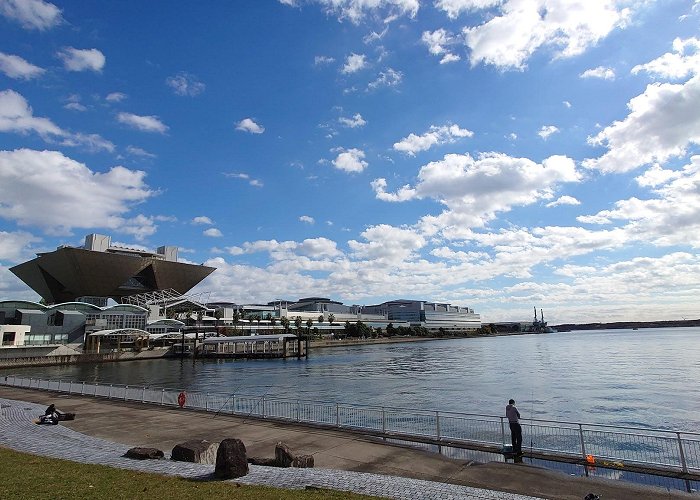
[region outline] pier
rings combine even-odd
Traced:
[[[308,357],[309,347],[309,339],[292,334],[274,334],[270,335],[235,336],[221,337],[213,337],[207,338],[203,341],[200,355],[204,357],[217,358],[269,358]]]

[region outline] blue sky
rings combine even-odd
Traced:
[[[253,2],[104,2],[0,0],[0,298],[38,298],[7,269],[61,244],[81,245],[87,233],[110,234],[115,243],[130,247],[180,246],[180,260],[216,266],[217,271],[195,288],[212,299],[247,303],[323,295],[350,304],[370,304],[396,298],[415,298],[473,307],[485,321],[526,320],[535,304],[551,323],[699,318],[700,285],[700,1],[483,0],[264,0]]]

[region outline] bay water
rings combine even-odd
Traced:
[[[700,427],[700,328],[582,331],[337,347],[312,350],[308,359],[237,360],[171,359],[11,369],[2,372],[40,378],[157,387],[226,394],[265,395],[282,398],[496,415],[501,416],[509,398],[515,399],[523,417],[697,432]]]

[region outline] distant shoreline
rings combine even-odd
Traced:
[[[620,322],[598,323],[574,324],[563,324],[551,327],[559,331],[586,330],[628,329],[657,328],[688,327],[700,327],[700,319],[692,320],[674,320],[662,321],[640,322]]]

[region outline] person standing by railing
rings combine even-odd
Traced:
[[[521,417],[519,412],[515,405],[515,400],[511,399],[510,398],[509,403],[506,407],[506,417],[508,418],[511,434],[511,439],[513,452],[516,457],[522,456],[522,430],[519,421]]]

